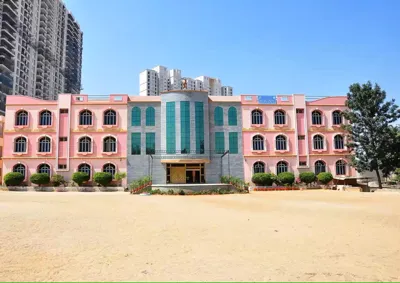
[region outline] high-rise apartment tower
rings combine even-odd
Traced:
[[[232,87],[221,85],[221,80],[217,78],[213,78],[205,76],[201,76],[194,79],[186,77],[182,77],[181,70],[175,69],[168,70],[165,66],[157,66],[152,69],[148,69],[140,73],[139,77],[140,93],[141,96],[157,96],[164,92],[176,90],[186,90],[207,91],[210,96],[233,96],[233,91]]]
[[[82,49],[83,34],[78,24],[61,0],[0,0],[0,112],[4,111],[4,102],[7,95],[25,95],[47,100],[57,99],[59,93],[80,93],[81,87]]]

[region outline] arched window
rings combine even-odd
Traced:
[[[46,125],[48,126],[52,124],[52,115],[50,111],[46,110],[45,110],[40,113],[39,125],[43,125],[42,126]]]
[[[21,164],[18,164],[13,167],[13,172],[17,172],[22,174],[24,177],[25,179],[26,177],[26,169],[25,165]]]
[[[278,135],[276,138],[276,150],[287,150],[287,141],[286,137],[282,135]]]
[[[140,126],[141,124],[141,111],[139,107],[133,107],[131,113],[131,117],[132,121],[131,122],[132,126]]]
[[[84,110],[80,112],[79,121],[79,125],[92,125],[93,120],[92,113],[92,112],[88,110]]]
[[[277,175],[283,172],[288,172],[288,166],[287,162],[283,161],[279,161],[277,164],[277,169],[276,167],[277,173]]]
[[[92,148],[92,141],[90,137],[83,137],[79,139],[79,152],[91,152]]]
[[[19,137],[15,139],[14,144],[14,152],[19,153],[23,153],[27,151],[27,139],[24,137]]]
[[[336,175],[346,175],[346,167],[347,163],[342,160],[340,160],[336,162]]]
[[[106,163],[108,164],[104,164],[103,167],[103,172],[105,172],[110,173],[113,177],[114,178],[116,171],[115,165],[114,165],[110,163]]]
[[[215,126],[223,126],[224,123],[223,118],[223,111],[222,107],[217,106],[214,111],[214,122]]]
[[[259,110],[253,110],[251,114],[252,116],[252,124],[263,124],[263,113]]]
[[[39,139],[39,147],[38,151],[41,152],[51,152],[51,140],[50,138],[46,136]]]
[[[116,111],[115,111],[111,109],[104,112],[104,119],[103,124],[106,125],[116,125],[117,123],[117,118]]]
[[[322,123],[322,115],[320,111],[314,110],[312,113],[312,124],[315,125],[321,125]]]
[[[228,125],[232,126],[236,126],[237,124],[237,111],[235,107],[230,107],[228,111]]]
[[[15,125],[18,126],[24,126],[28,125],[28,113],[26,111],[22,110],[16,114],[16,118]]]
[[[103,152],[116,152],[116,139],[114,137],[110,136],[103,138]]]
[[[332,113],[333,125],[338,125],[342,124],[342,116],[341,112],[337,110],[338,111],[335,111]]]
[[[325,162],[324,162],[320,160],[318,160],[317,162],[316,160],[314,167],[315,165],[315,174],[317,175],[322,172],[326,172],[326,166]]]
[[[324,148],[324,138],[320,135],[315,135],[313,138],[313,148],[316,150],[323,150]]]
[[[85,163],[81,164],[78,167],[78,172],[80,172],[85,173],[89,175],[90,178],[91,174],[91,170],[90,165],[89,165]]]
[[[264,138],[262,136],[258,135],[257,135],[253,137],[253,150],[264,150]]]
[[[148,107],[146,110],[146,126],[155,126],[155,109],[152,107]]]
[[[334,143],[335,149],[344,149],[344,140],[343,136],[339,135],[336,135],[334,138]]]
[[[259,173],[265,173],[265,164],[263,162],[257,161],[259,162],[255,162],[253,166],[253,170],[254,174]]]
[[[44,173],[49,175],[50,177],[50,166],[47,164],[40,164],[37,169],[37,172],[40,173]]]
[[[275,120],[275,124],[280,125],[284,125],[286,122],[286,117],[285,112],[281,110],[277,110],[277,112],[276,110],[274,114]]]

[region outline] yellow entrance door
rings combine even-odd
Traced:
[[[171,183],[180,184],[186,183],[186,168],[184,167],[172,167],[171,170]]]

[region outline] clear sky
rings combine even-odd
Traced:
[[[346,95],[350,83],[371,81],[379,83],[400,105],[400,1],[396,0],[252,0],[206,0],[196,1],[184,0],[65,0],[67,6],[78,21],[84,33],[83,72],[82,78],[84,93],[93,95],[100,94],[120,93],[137,94],[139,89],[139,72],[157,65],[181,69],[184,76],[193,77],[204,75],[221,78],[223,85],[232,85],[235,94],[254,94],[267,95],[301,93],[309,95]]]

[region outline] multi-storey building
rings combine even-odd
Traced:
[[[0,116],[0,184],[2,184],[3,177],[2,179],[3,173],[3,159],[2,161],[3,153],[3,149],[4,141],[3,137],[4,127],[5,118],[4,116]]]
[[[233,175],[243,179],[242,139],[242,123],[240,96],[229,97],[208,96],[206,91],[177,90],[164,93],[160,96],[154,97],[132,96],[128,104],[128,120],[130,124],[128,128],[128,181],[148,175],[152,175],[154,183],[160,184],[171,183],[219,183],[221,175]]]
[[[57,99],[58,93],[67,92],[80,93],[82,54],[82,33],[78,25],[60,0],[0,0],[0,7],[0,97],[0,110],[4,112],[4,102],[6,95],[23,95],[52,100]]]
[[[30,175],[37,172],[63,175],[69,181],[73,172],[79,171],[88,173],[92,179],[94,172],[106,171],[115,174],[115,172],[126,172],[127,103],[128,95],[111,95],[106,99],[92,98],[85,95],[77,95],[61,94],[57,101],[47,101],[29,97],[19,96],[9,96],[7,100],[7,106],[4,136],[4,149],[3,164],[4,172],[21,172],[25,177],[26,182],[29,182]]]
[[[7,103],[4,137],[3,172],[17,171],[25,174],[26,180],[33,172],[45,172],[63,174],[68,181],[74,171],[88,172],[91,177],[95,171],[127,172],[128,182],[150,174],[155,184],[176,183],[218,183],[222,175],[234,175],[250,182],[254,173],[265,172],[277,174],[283,172],[293,172],[296,176],[303,171],[331,172],[335,178],[357,177],[354,169],[349,166],[347,160],[349,153],[346,147],[346,139],[341,125],[347,123],[340,114],[345,108],[346,97],[329,97],[317,99],[298,94],[270,96],[247,95],[237,96],[208,96],[208,91],[185,90],[165,91],[159,96],[142,96],[112,95],[105,100],[91,99],[86,95],[60,95],[58,101],[47,101],[21,96],[10,96]]]
[[[139,74],[139,82],[140,88],[139,92],[141,96],[157,96],[164,92],[175,90],[187,90],[206,91],[209,96],[233,96],[233,91],[232,87],[226,87],[221,85],[220,79],[203,76],[198,77],[194,79],[186,77],[182,77],[180,70],[176,69],[169,70],[163,66],[157,66],[152,69],[147,69]]]
[[[341,113],[345,108],[346,97],[330,97],[306,101],[305,95],[287,95],[269,96],[241,95],[243,122],[243,134],[245,179],[249,181],[254,173],[267,172],[278,174],[282,172],[292,172],[297,175],[303,171],[313,171],[317,174],[321,172],[330,172],[335,176],[355,176],[355,171],[348,164],[346,160],[349,154],[346,145],[345,136],[341,126],[345,121],[342,117]]]

